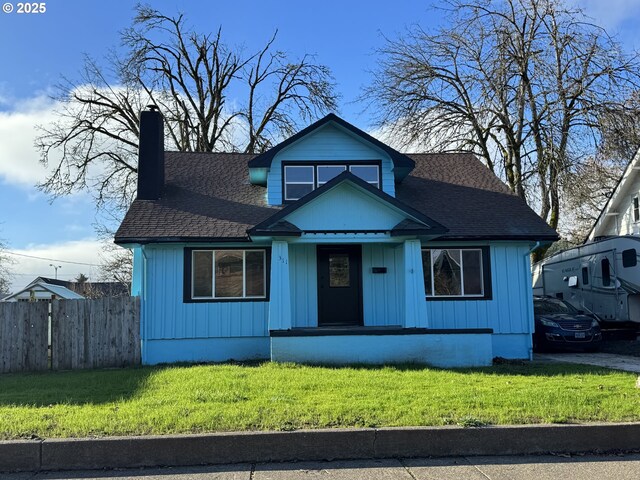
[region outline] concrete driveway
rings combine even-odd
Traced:
[[[545,362],[554,362],[573,363],[591,365],[614,369],[636,373],[640,374],[640,357],[636,357],[605,353],[537,353],[534,356],[534,361]]]

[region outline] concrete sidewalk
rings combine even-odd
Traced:
[[[2,475],[3,480],[32,480],[95,479],[142,480],[146,479],[163,480],[289,480],[323,479],[330,480],[488,480],[554,480],[558,479],[575,480],[637,480],[640,476],[640,454],[622,455],[556,456],[460,457],[435,459],[383,460],[371,460],[262,464],[223,465],[212,467],[199,467],[127,470],[117,471],[89,471],[6,474]]]
[[[591,365],[631,372],[640,374],[640,357],[603,353],[536,353],[533,360],[539,362],[549,362],[572,363]]]

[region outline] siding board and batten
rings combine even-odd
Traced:
[[[145,252],[147,259],[147,275],[151,278],[162,278],[157,282],[148,282],[145,295],[148,300],[145,305],[144,320],[147,326],[146,340],[202,338],[268,336],[267,322],[268,316],[268,301],[183,303],[184,252],[182,247],[166,246],[145,246]]]
[[[491,257],[493,298],[489,300],[465,300],[461,301],[441,300],[427,300],[428,316],[431,328],[492,328],[495,334],[531,334],[532,328],[531,289],[527,287],[526,278],[530,278],[528,258],[529,245],[524,243],[496,243],[491,245],[490,253]],[[437,248],[433,244],[428,247]]]

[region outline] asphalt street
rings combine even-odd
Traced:
[[[377,460],[226,465],[222,466],[142,469],[111,471],[85,471],[0,474],[1,480],[63,480],[67,479],[172,480],[302,480],[310,479],[345,480],[365,479],[370,480],[520,480],[528,479],[543,480],[640,480],[640,454],[620,455],[580,455],[565,456],[549,455],[533,456],[465,457],[431,459]]]

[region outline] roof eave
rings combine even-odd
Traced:
[[[196,242],[200,243],[243,242],[252,242],[251,238],[246,236],[244,237],[124,237],[116,238],[113,242],[119,245],[132,244],[166,243],[192,243]]]

